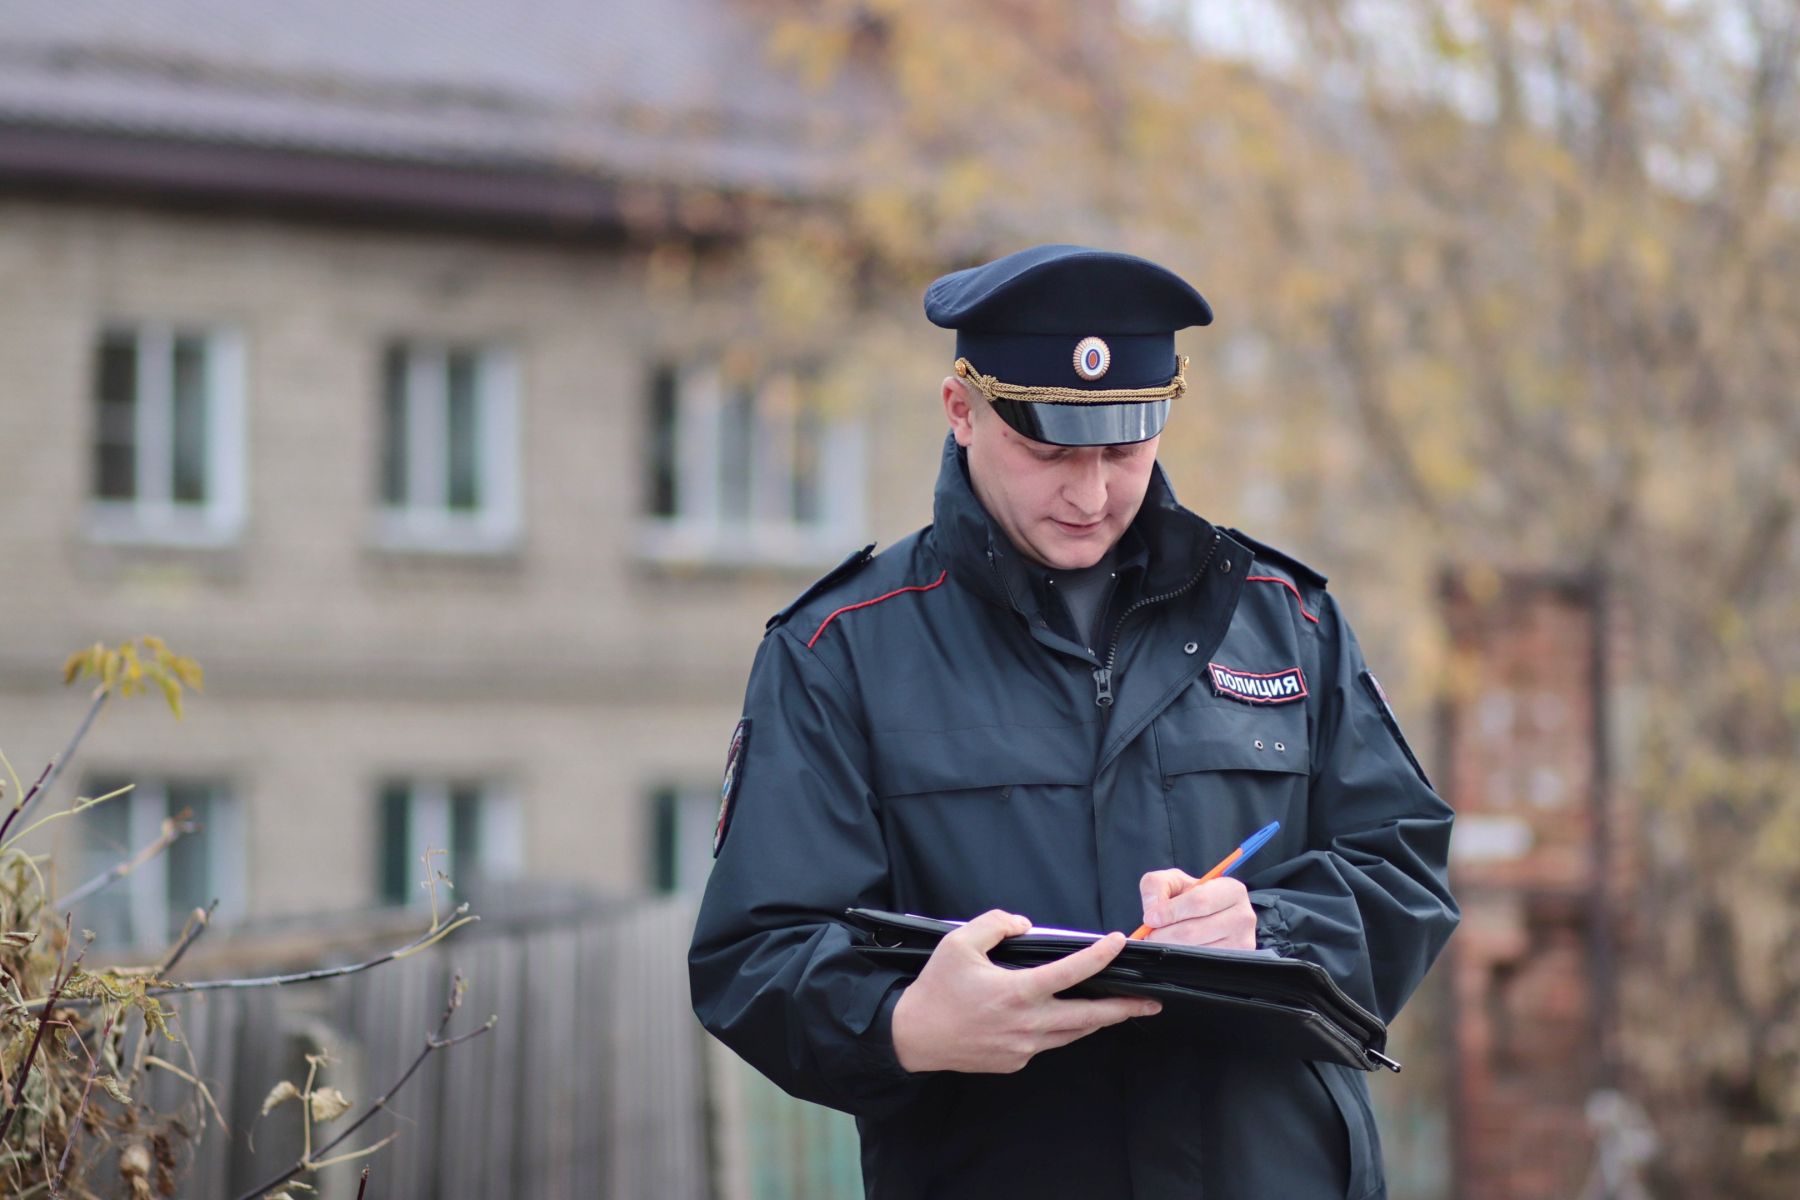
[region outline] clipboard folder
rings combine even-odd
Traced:
[[[1385,1054],[1386,1024],[1348,997],[1318,964],[1264,953],[1200,948],[1131,940],[1107,968],[1061,995],[1068,997],[1127,995],[1154,998],[1182,1022],[1184,1034],[1262,1053],[1337,1063],[1362,1070],[1401,1070],[1401,1064]],[[872,961],[916,975],[942,936],[959,926],[955,922],[854,907],[843,918],[859,934],[858,949]],[[1096,937],[1068,931],[1036,931],[1004,940],[988,955],[997,965],[1026,969],[1060,958],[1089,945]]]

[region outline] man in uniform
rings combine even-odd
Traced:
[[[1289,557],[1179,507],[1155,457],[1159,433],[1187,386],[1173,331],[1212,320],[1208,302],[1172,272],[1136,257],[1069,246],[1041,246],[936,280],[925,294],[928,318],[958,332],[955,371],[941,386],[949,424],[930,526],[877,555],[858,553],[769,621],[731,746],[711,876],[689,956],[694,1006],[705,1026],[791,1094],[857,1115],[870,1197],[1221,1197],[1282,1200],[1383,1195],[1384,1182],[1364,1072],[1218,1042],[1142,998],[1058,999],[1119,953],[1121,933],[1045,967],[1006,971],[986,957],[999,940],[1038,925],[1117,932],[1148,923],[1164,941],[1270,950],[1318,963],[1363,1007],[1391,1020],[1440,950],[1459,916],[1444,879],[1451,812],[1428,785],[1321,576]],[[913,979],[863,958],[841,916],[852,905],[965,920]],[[1277,819],[1281,831],[1240,875],[1188,886],[1250,833]]]

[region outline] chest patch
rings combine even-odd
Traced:
[[[1301,669],[1297,666],[1282,671],[1266,674],[1243,671],[1214,662],[1208,665],[1215,694],[1254,704],[1282,704],[1301,700],[1309,694]]]

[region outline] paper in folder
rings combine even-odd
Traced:
[[[1272,1054],[1333,1062],[1369,1071],[1381,1066],[1397,1072],[1401,1064],[1385,1055],[1386,1025],[1347,996],[1320,965],[1263,951],[1219,950],[1131,940],[1108,967],[1062,996],[1132,995],[1153,998],[1163,1003],[1163,1017],[1181,1020],[1184,1034]],[[846,911],[845,919],[859,934],[858,949],[872,960],[916,975],[941,937],[961,923],[855,907]],[[998,965],[1015,968],[1035,967],[1079,950],[1101,935],[1067,930],[1034,929],[1025,935],[1004,939],[988,956]]]

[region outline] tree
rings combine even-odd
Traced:
[[[768,1],[772,55],[832,97],[842,192],[820,203],[769,210],[751,254],[763,286],[758,320],[841,367],[839,387],[877,396],[901,352],[890,315],[936,272],[1035,240],[1087,241],[1137,251],[1179,269],[1216,301],[1219,321],[1197,341],[1189,417],[1172,422],[1162,452],[1177,474],[1201,480],[1201,510],[1234,512],[1393,585],[1371,639],[1405,652],[1412,694],[1456,683],[1435,628],[1428,579],[1446,553],[1463,563],[1600,569],[1627,612],[1636,710],[1618,769],[1641,809],[1642,874],[1626,903],[1638,935],[1626,960],[1625,1084],[1647,1102],[1683,1196],[1787,1196],[1800,1170],[1800,832],[1800,590],[1794,587],[1800,496],[1800,172],[1795,155],[1800,7],[1780,0],[1392,0],[1243,5],[1238,38],[1222,46],[1185,3],[1063,5],[938,0]]]

